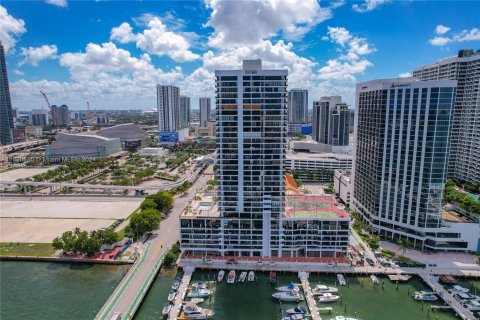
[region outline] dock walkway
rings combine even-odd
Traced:
[[[458,301],[441,285],[439,283],[434,277],[426,273],[422,272],[418,274],[423,280],[426,283],[458,314],[462,319],[469,319],[467,320],[475,319],[475,317],[471,311],[466,308]]]
[[[298,275],[302,285],[305,297],[311,316],[312,320],[322,320],[318,311],[316,302],[308,280],[309,274],[306,272],[299,272]]]
[[[180,313],[183,301],[185,300],[185,298],[189,284],[191,280],[193,272],[194,272],[195,268],[191,267],[185,267],[184,270],[184,274],[177,292],[178,292],[176,297],[174,301],[174,305],[170,311],[168,319],[177,319]]]

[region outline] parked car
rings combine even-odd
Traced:
[[[375,264],[375,262],[370,258],[368,257],[365,259],[367,263],[371,266],[374,266]]]

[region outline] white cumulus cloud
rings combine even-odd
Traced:
[[[476,41],[480,40],[480,30],[477,28],[473,28],[470,30],[464,30],[460,33],[456,35],[453,37],[454,41],[462,42],[467,41]]]
[[[438,25],[435,30],[436,36],[433,38],[428,40],[429,43],[434,46],[444,46],[449,43],[460,42],[472,41],[476,41],[480,40],[480,29],[476,28],[475,27],[469,30],[466,29],[452,36],[448,36],[444,35],[451,29],[442,25]]]
[[[364,3],[358,4],[353,4],[352,7],[353,10],[360,13],[368,12],[373,10],[377,7],[389,1],[390,0],[365,0]]]
[[[67,0],[45,0],[46,3],[49,4],[60,7],[67,7]]]
[[[412,74],[409,72],[403,72],[405,73],[400,73],[398,76],[401,78],[405,78],[412,77]]]
[[[441,25],[437,25],[435,29],[435,33],[439,35],[442,35],[448,32],[451,28]]]
[[[19,36],[27,31],[25,27],[25,22],[21,19],[17,19],[12,16],[7,12],[6,8],[0,5],[0,42],[1,40],[3,45],[6,53],[12,48],[13,48],[18,39]]]
[[[35,47],[21,48],[20,54],[25,57],[19,64],[19,66],[26,64],[31,64],[29,65],[37,66],[40,61],[47,59],[52,59],[56,58],[57,52],[58,50],[56,45],[43,45],[39,47]]]

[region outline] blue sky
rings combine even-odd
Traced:
[[[23,111],[44,106],[39,90],[46,92],[52,103],[69,105],[73,110],[84,109],[88,100],[93,109],[125,109],[154,108],[156,104],[155,84],[175,84],[181,87],[181,93],[192,97],[192,106],[197,107],[199,96],[213,96],[214,87],[213,74],[215,69],[237,68],[243,58],[262,58],[266,68],[287,68],[289,72],[289,87],[308,88],[310,101],[325,95],[340,95],[354,108],[355,83],[372,79],[406,76],[416,67],[456,53],[461,48],[480,49],[480,1],[395,1],[391,0],[335,1],[298,0],[254,1],[84,1],[50,0],[45,1],[0,1],[0,39],[8,49],[7,59],[13,106]]]

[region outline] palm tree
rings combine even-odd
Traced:
[[[400,239],[397,244],[398,244],[399,248],[399,250],[402,250],[402,255],[405,256],[406,252],[406,251],[409,247],[409,243],[408,240],[404,239]]]

